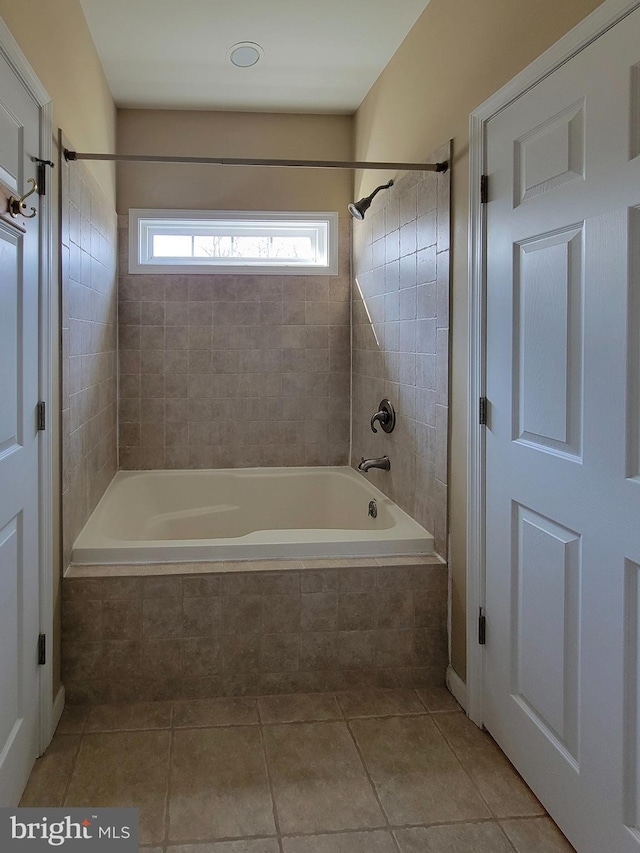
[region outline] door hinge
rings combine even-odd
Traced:
[[[42,431],[46,430],[46,405],[44,401],[40,401],[37,405],[37,430]]]
[[[487,425],[487,415],[488,403],[487,398],[483,396],[479,398],[478,418],[480,425]]]
[[[40,634],[38,640],[38,665],[46,665],[46,634]]]
[[[33,162],[37,163],[37,178],[38,194],[42,196],[46,195],[46,187],[47,183],[46,178],[46,171],[47,167],[54,168],[55,165],[53,161],[47,160],[43,160],[39,158],[33,158]]]
[[[488,175],[482,175],[480,181],[480,200],[483,205],[488,203]]]
[[[479,608],[478,627],[478,642],[481,646],[486,644],[486,618],[482,607]]]

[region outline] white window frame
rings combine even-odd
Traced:
[[[338,214],[333,212],[215,211],[155,209],[130,209],[129,214],[129,274],[174,274],[311,275],[338,275]],[[196,258],[189,260],[182,258],[155,258],[151,255],[152,237],[158,232],[172,226],[177,228],[184,227],[184,223],[196,223],[201,221],[237,222],[241,229],[243,223],[267,222],[280,224],[285,234],[287,224],[291,224],[291,230],[295,232],[297,223],[316,224],[316,238],[324,251],[326,263],[314,264],[301,261],[286,261],[254,262],[241,259],[225,259],[221,262],[206,258]]]

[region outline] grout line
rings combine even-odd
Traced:
[[[325,693],[303,695],[334,696],[338,705],[339,713],[329,717],[294,720],[262,720],[258,712],[259,721],[250,722],[246,721],[238,722],[231,721],[219,723],[207,722],[176,725],[176,714],[175,703],[179,701],[190,702],[201,702],[231,699],[244,699],[254,702],[257,710],[260,698],[272,698],[269,696],[208,697],[203,699],[181,700],[158,700],[158,703],[165,704],[171,702],[170,722],[166,725],[144,725],[139,727],[127,726],[87,730],[88,718],[83,725],[83,731],[67,733],[71,735],[79,735],[112,734],[124,732],[134,733],[152,731],[207,729],[247,727],[259,726],[270,727],[286,725],[300,726],[311,723],[348,722],[363,719],[385,719],[453,714],[459,714],[461,711],[438,711],[430,712],[426,710],[406,712],[373,713],[346,717],[337,694]],[[118,707],[126,707],[132,703],[116,703]],[[277,696],[295,696],[299,694],[273,694]],[[92,710],[108,703],[101,703],[101,705],[89,706]]]
[[[520,853],[514,842],[511,839],[506,832],[500,820],[496,820],[496,823],[500,831],[504,837],[514,853]]]
[[[193,723],[186,725],[178,725],[173,727],[173,731],[184,731],[210,729],[233,728],[245,728],[249,727],[254,728],[258,726],[258,722],[253,721],[251,722],[232,722],[199,724]]]
[[[519,853],[497,820],[489,819],[477,819],[473,820],[449,821],[445,823],[432,823],[417,825],[410,825],[402,827],[398,826],[393,828],[393,832],[394,838],[399,845],[396,833],[399,831],[415,829],[426,829],[438,827],[455,826],[464,826],[480,824],[489,824],[495,826],[506,841],[510,850],[514,853]]]
[[[494,824],[498,821],[492,817],[485,817],[483,818],[467,818],[455,820],[425,822],[420,824],[394,824],[392,829],[397,830],[426,828],[452,825],[459,826],[470,824]]]
[[[348,721],[345,711],[342,704],[341,697],[341,693],[336,693],[335,696],[339,709],[342,715],[342,718],[346,721]]]
[[[313,839],[323,836],[337,836],[370,835],[382,832],[390,834],[397,843],[394,834],[397,831],[416,829],[427,829],[435,827],[460,826],[483,824],[497,825],[505,837],[511,849],[519,853],[502,828],[500,822],[490,818],[479,818],[471,820],[455,820],[418,824],[394,824],[389,827],[363,828],[333,830],[329,829],[310,833],[285,833],[281,837],[270,835],[226,836],[208,840],[198,839],[182,839],[172,843],[161,842],[162,849],[166,849],[167,853],[171,853],[171,850],[193,845],[209,846],[215,844],[223,844],[232,842],[291,839]],[[148,845],[141,845],[141,849],[154,849],[159,846],[153,843]]]
[[[383,832],[387,833],[387,827],[382,826],[378,827],[368,827],[340,829],[324,829],[312,833],[296,832],[285,833],[282,838],[314,838],[318,836],[335,836],[359,834],[370,834]]]
[[[544,810],[544,814],[530,815],[511,815],[507,817],[501,817],[496,814],[494,810],[489,804],[472,775],[470,770],[466,768],[462,761],[458,756],[457,752],[447,737],[434,720],[434,723],[451,751],[467,776],[476,789],[489,810],[496,820],[524,819],[549,816],[541,802],[540,805]],[[510,767],[512,772],[537,801],[540,802],[537,797],[513,765],[509,762]],[[507,756],[500,748],[496,742],[491,738],[492,741],[496,746],[502,755],[509,761]],[[460,712],[453,711],[451,712],[441,712],[440,716],[446,713],[455,715]],[[486,732],[484,733],[491,737],[490,733]]]
[[[261,719],[261,725],[264,727],[272,727],[282,725],[300,725],[312,723],[337,722],[344,722],[345,718],[340,705],[337,693],[329,691],[314,693],[288,694],[275,694],[275,696],[294,696],[329,697],[333,699],[338,709],[338,715],[326,717],[297,720],[275,720],[265,721]],[[272,698],[272,696],[263,696],[257,698],[267,699]]]
[[[283,839],[306,838],[315,838],[319,836],[334,836],[393,832],[398,830],[427,828],[445,826],[462,826],[470,824],[497,824],[498,822],[491,818],[451,820],[444,822],[434,822],[418,824],[392,824],[388,826],[339,829],[327,829],[311,832],[289,832],[281,834]],[[275,839],[276,835],[250,835],[246,836],[225,836],[212,839],[183,839],[169,843],[168,847],[181,847],[185,845],[208,845],[233,841]],[[159,845],[149,844],[144,847],[155,847]]]
[[[141,845],[141,848],[156,848],[159,846],[164,850],[181,850],[185,847],[190,847],[194,846],[198,850],[203,850],[214,845],[251,841],[270,840],[278,840],[277,835],[271,835],[257,834],[259,835],[229,836],[225,836],[207,839],[199,838],[188,838],[170,842],[159,842],[161,844]]]
[[[84,734],[80,734],[80,741],[73,759],[71,769],[64,787],[63,794],[61,802],[61,806],[65,806],[72,780],[75,773],[80,754],[84,741]]]
[[[158,732],[171,730],[172,726],[170,724],[165,726],[147,726],[131,728],[129,727],[118,727],[110,729],[104,729],[89,730],[84,733],[86,735],[107,734],[130,733]]]
[[[420,695],[419,690],[418,688],[414,688],[413,691],[417,697],[417,698],[420,703],[425,709],[428,714],[432,713],[431,709],[429,709],[426,703],[422,698]]]
[[[415,712],[417,713],[405,714],[401,713],[393,714],[380,714],[368,716],[361,716],[348,718],[346,717],[335,717],[319,719],[298,720],[284,721],[277,721],[262,723],[263,727],[268,728],[286,725],[289,726],[299,726],[319,723],[342,722],[350,723],[358,720],[381,719],[392,719],[397,718],[431,716],[425,712]]]
[[[543,819],[549,819],[555,824],[552,817],[545,811],[545,814],[537,815],[525,815],[502,817],[496,819],[500,822],[507,822],[516,820],[519,821],[531,821]]]
[[[80,734],[83,736],[87,732],[87,728],[91,714],[92,708],[95,706],[89,706],[88,711],[82,724],[81,730]]]
[[[434,725],[436,729],[466,776],[484,804],[492,817],[496,821],[500,820],[489,804],[486,798],[473,778],[470,771],[465,766],[459,757],[457,752],[445,734],[435,722],[434,719]]]
[[[334,716],[330,717],[289,720],[278,720],[263,722],[262,725],[265,728],[271,728],[284,725],[291,726],[300,726],[310,724],[336,722],[345,722],[342,717]]]
[[[339,837],[343,836],[362,835],[372,835],[376,833],[383,833],[391,838],[394,843],[396,841],[393,835],[393,828],[382,827],[369,827],[332,830],[328,829],[319,831],[312,833],[286,833],[282,839],[315,839],[326,836],[335,836]],[[360,846],[357,851],[361,851]]]
[[[515,853],[520,853],[520,851],[516,846],[515,842],[510,839],[503,826],[504,823],[516,821],[525,821],[542,820],[549,821],[558,831],[567,845],[569,850],[573,851],[573,853],[577,853],[571,842],[549,813],[545,812],[545,815],[533,815],[518,817],[499,818],[497,822],[508,841],[512,846]]]
[[[284,853],[279,817],[274,790],[273,782],[264,735],[264,731],[259,703],[260,702],[256,701],[256,709],[258,717],[260,739],[262,750],[264,763],[272,804],[272,810],[274,822],[280,853]]]
[[[169,748],[167,775],[167,781],[164,805],[164,840],[160,843],[163,848],[169,843],[169,831],[170,827],[169,818],[170,791],[172,778],[172,773],[174,753],[174,738],[175,732],[172,727],[169,732],[170,741]]]
[[[380,809],[382,815],[385,821],[385,827],[390,835],[398,852],[401,853],[399,844],[393,832],[391,823],[386,811],[383,806],[376,786],[367,766],[363,755],[351,727],[351,721],[346,719],[345,723],[361,762],[364,771]]]
[[[359,714],[344,718],[350,721],[365,719],[385,719],[401,717],[409,717],[430,716],[429,711],[414,711],[410,712],[396,712],[364,714]]]

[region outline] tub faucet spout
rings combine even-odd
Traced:
[[[385,455],[379,458],[369,459],[366,460],[362,457],[357,469],[364,473],[368,472],[372,468],[378,468],[386,471],[390,470],[390,461],[388,456]]]

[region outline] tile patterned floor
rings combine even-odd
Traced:
[[[67,708],[48,752],[35,764],[21,806],[135,806],[140,808],[141,850],[151,853],[533,853],[571,853],[572,849],[491,738],[471,724],[445,688],[430,690],[396,690],[183,701]]]

